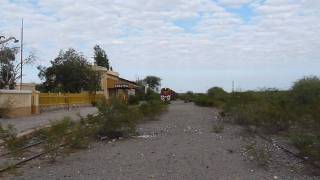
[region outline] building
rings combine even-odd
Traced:
[[[101,75],[101,88],[103,92],[103,93],[106,97],[107,98],[115,97],[119,97],[123,99],[127,99],[131,95],[135,95],[135,91],[137,87],[136,83],[132,81],[122,78],[119,77],[119,73],[107,69],[107,68],[95,65],[93,68],[94,70],[99,72]]]

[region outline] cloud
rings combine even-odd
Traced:
[[[286,72],[287,82],[291,82],[290,75],[315,73],[307,68],[306,64],[311,64],[315,67],[319,67],[320,49],[320,5],[318,0],[220,0],[196,0],[192,1],[176,0],[138,0],[134,1],[114,0],[62,0],[18,1],[0,0],[2,8],[0,23],[0,31],[7,35],[19,36],[21,16],[25,21],[25,49],[36,49],[43,65],[47,65],[57,54],[59,50],[71,47],[76,48],[92,61],[92,47],[96,44],[100,44],[107,52],[113,66],[117,70],[124,76],[131,79],[148,74],[154,74],[165,77],[163,84],[171,85],[175,88],[186,90],[193,88],[185,78],[195,81],[202,79],[195,90],[204,91],[216,82],[226,82],[219,85],[229,88],[230,79],[248,78],[244,72],[254,72],[267,69],[291,68],[295,70],[281,72]],[[256,79],[252,84],[243,84],[244,88],[251,88],[263,85],[263,81],[272,82],[271,77],[264,76],[259,83]],[[31,71],[26,79],[38,81],[35,71]],[[251,11],[247,14],[240,10],[244,6]],[[192,77],[185,75],[192,73]],[[281,83],[274,82],[277,86]],[[240,11],[229,11],[235,9]],[[227,75],[222,75],[224,71]]]
[[[251,3],[249,2],[253,2],[253,0],[217,0],[218,4],[224,6],[229,7],[238,8],[242,6]]]

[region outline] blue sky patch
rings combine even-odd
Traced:
[[[249,23],[253,16],[254,17],[256,15],[252,8],[247,4],[242,6],[238,8],[235,8],[227,7],[224,9],[228,12],[238,15],[245,23]]]
[[[175,26],[179,27],[183,29],[184,29],[185,32],[192,33],[194,32],[194,28],[198,23],[201,19],[201,16],[198,16],[193,18],[183,19],[177,20],[173,22]]]

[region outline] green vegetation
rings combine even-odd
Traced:
[[[141,117],[141,114],[136,107],[130,107],[125,103],[122,101],[118,99],[111,99],[110,103],[105,101],[98,105],[99,113],[99,114],[96,118],[98,125],[97,133],[99,137],[106,136],[110,138],[127,137],[131,135],[129,134],[135,133],[136,125],[138,121]]]
[[[104,49],[102,49],[99,45],[95,45],[93,49],[94,49],[94,56],[95,64],[99,66],[106,67],[104,68],[110,69],[109,60],[106,53]]]
[[[131,105],[135,105],[139,104],[140,98],[137,96],[130,95],[128,99],[128,103]]]
[[[27,144],[34,141],[35,139],[44,140],[43,147],[49,154],[50,159],[53,163],[61,151],[66,152],[76,149],[86,148],[91,140],[96,139],[115,139],[121,137],[129,137],[137,134],[136,129],[137,123],[146,121],[147,120],[152,120],[157,115],[166,110],[166,104],[162,103],[159,98],[143,102],[141,105],[129,106],[127,102],[115,98],[108,101],[104,100],[98,103],[97,107],[99,111],[98,115],[94,116],[90,115],[85,118],[81,118],[80,121],[75,122],[66,116],[63,120],[52,122],[49,128],[42,129],[35,132],[31,135],[27,137],[19,138],[16,137],[15,129],[11,126],[7,128],[0,127],[0,134],[2,139],[4,139],[6,147],[11,151],[15,152]]]
[[[317,77],[305,77],[295,82],[291,89],[286,91],[280,91],[276,89],[263,89],[258,91],[254,91],[227,93],[220,88],[210,88],[206,94],[193,94],[188,96],[184,95],[185,99],[190,99],[196,104],[200,106],[218,107],[223,111],[219,114],[225,115],[235,123],[243,125],[247,127],[255,127],[254,129],[260,133],[285,134],[300,151],[304,155],[315,161],[320,161],[320,134],[319,130],[320,126],[320,79]]]
[[[26,59],[24,59],[22,63],[19,61],[17,61],[17,56],[16,56],[19,51],[19,48],[15,47],[12,46],[14,45],[9,45],[12,43],[7,43],[9,44],[2,44],[0,47],[0,89],[14,89],[16,85],[16,81],[20,78],[21,78],[20,69],[23,66],[32,64],[35,61],[36,57],[34,53],[35,52],[30,52]]]
[[[269,152],[264,148],[257,145],[256,141],[250,138],[248,139],[247,139],[245,144],[244,147],[249,156],[250,159],[255,161],[256,162],[258,166],[263,167],[268,167],[268,166],[270,162],[270,156],[271,156]]]
[[[100,76],[97,72],[93,70],[86,58],[80,53],[73,49],[69,49],[66,51],[60,51],[59,55],[52,61],[50,67],[43,67],[39,66],[38,69],[40,71],[38,75],[44,82],[39,86],[37,86],[37,90],[44,92],[63,92],[78,93],[83,90],[87,90],[91,92],[96,91],[100,89]]]
[[[144,83],[148,85],[148,87],[152,89],[153,90],[158,90],[161,84],[161,78],[160,78],[156,76],[147,76],[143,81]]]

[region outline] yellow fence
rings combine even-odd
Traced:
[[[40,93],[39,96],[39,105],[42,106],[49,106],[68,105],[75,105],[90,104],[95,103],[105,97],[103,94],[95,94],[97,95],[86,93],[65,93],[67,94],[59,93]]]

